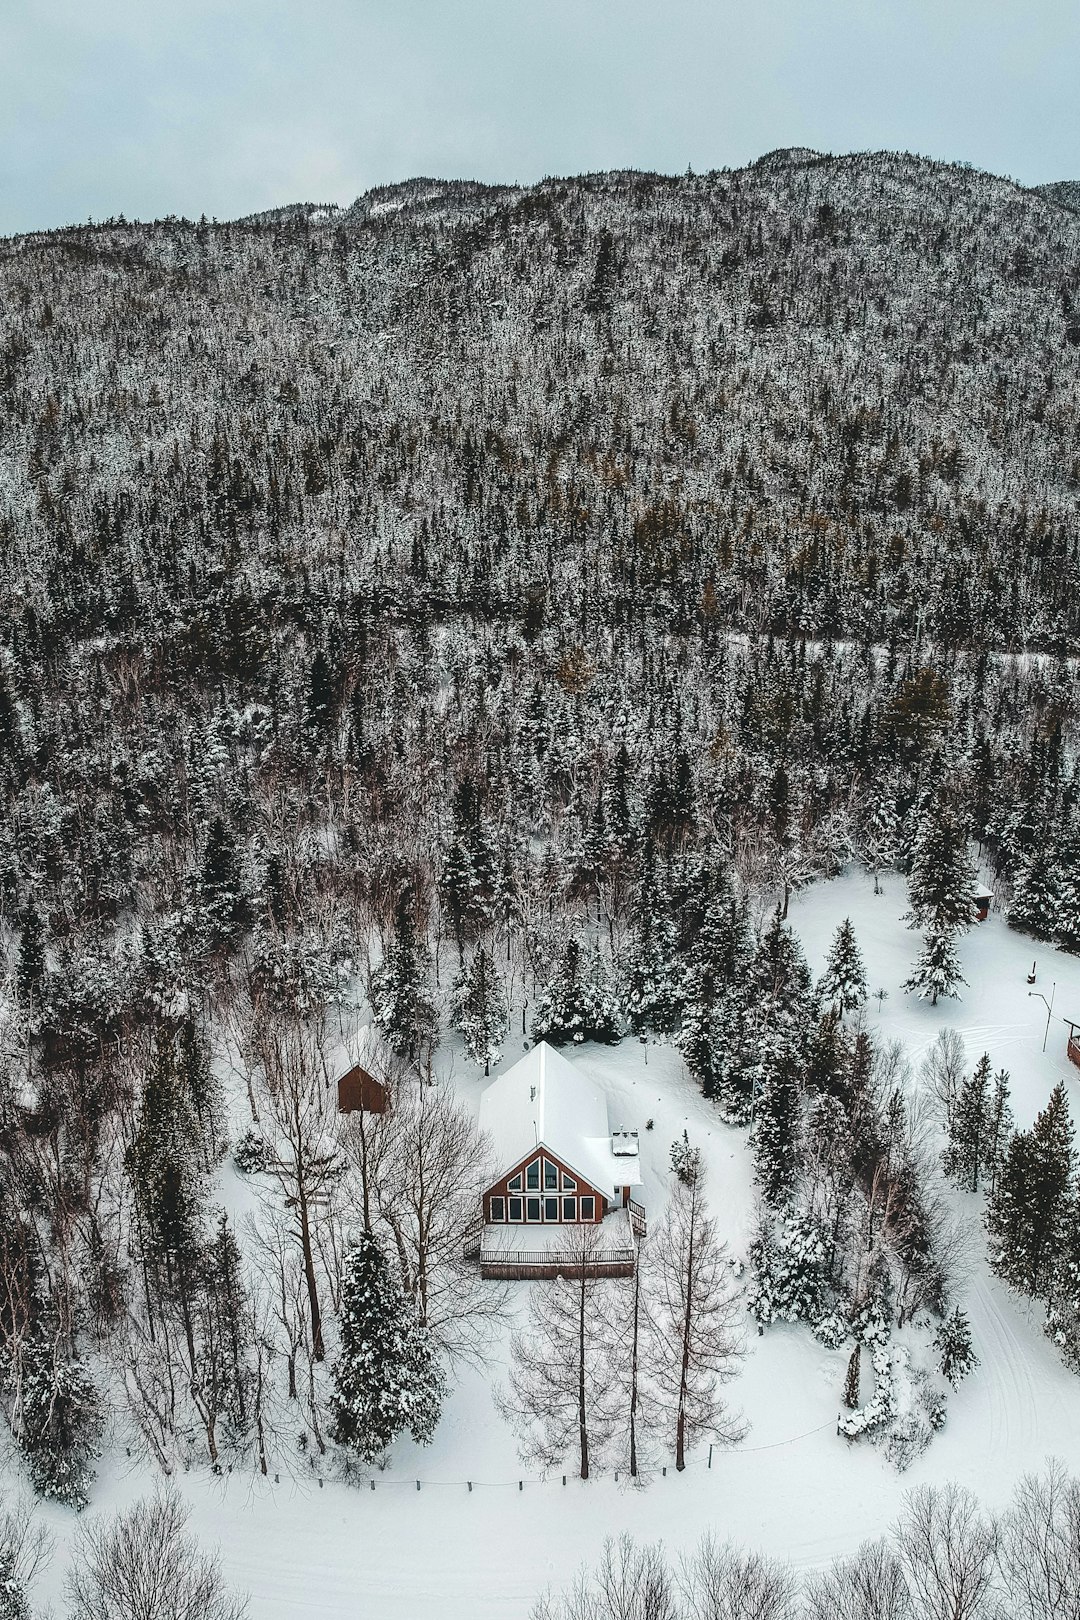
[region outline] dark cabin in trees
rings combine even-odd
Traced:
[[[977,886],[972,896],[973,903],[975,910],[976,920],[980,922],[987,920],[992,900],[992,891],[986,886]]]
[[[360,1057],[337,1081],[338,1107],[339,1113],[365,1112],[379,1114],[386,1112],[390,1102],[390,1088],[386,1079],[381,1077],[383,1071],[379,1059],[377,1038],[368,1026],[360,1031]]]
[[[599,1228],[591,1264],[604,1275],[632,1275],[636,1257],[636,1238],[645,1234],[644,1208],[631,1195],[641,1188],[637,1131],[610,1128],[606,1098],[571,1062],[543,1041],[486,1089],[481,1101],[479,1123],[491,1139],[501,1172],[483,1193],[481,1222],[470,1251],[479,1257],[482,1275],[515,1278],[550,1276],[566,1270],[566,1257],[557,1253],[566,1246],[567,1229],[584,1224]]]

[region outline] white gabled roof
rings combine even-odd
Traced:
[[[480,1101],[479,1124],[490,1136],[501,1175],[507,1173],[541,1143],[569,1168],[576,1171],[607,1196],[617,1187],[638,1183],[636,1161],[613,1153],[605,1095],[573,1065],[546,1042],[541,1042],[485,1089]]]

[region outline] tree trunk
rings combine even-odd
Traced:
[[[586,1343],[585,1322],[586,1278],[585,1265],[583,1256],[579,1289],[578,1390],[578,1406],[580,1461],[580,1476],[583,1480],[589,1478],[589,1454],[586,1412]]]
[[[686,1286],[681,1363],[676,1432],[676,1469],[682,1472],[685,1468],[686,1407],[690,1361],[690,1348],[692,1321],[692,1300],[694,1281],[694,1227],[697,1197],[695,1193],[691,1208],[686,1274]]]
[[[323,1361],[325,1353],[310,1230],[307,1196],[302,1174],[298,1178],[297,1202],[305,1277],[308,1295],[312,1334],[312,1352],[314,1360]]]

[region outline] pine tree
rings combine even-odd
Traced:
[[[988,1152],[987,1138],[991,1122],[991,1069],[989,1055],[984,1053],[971,1076],[967,1077],[962,1084],[949,1124],[949,1141],[943,1160],[946,1173],[960,1185],[972,1192],[978,1192],[980,1170],[985,1167]]]
[[[540,991],[535,1005],[532,1032],[535,1040],[548,1040],[553,1045],[590,1040],[613,1042],[619,1038],[618,1013],[616,1003],[598,946],[587,952],[571,934],[552,980]]]
[[[973,897],[977,874],[968,852],[967,832],[945,795],[939,792],[924,809],[916,834],[909,883],[909,922],[927,935],[935,935],[965,930],[976,920]]]
[[[501,1057],[501,1043],[507,1028],[507,1013],[504,989],[499,979],[491,953],[481,943],[476,949],[470,964],[462,969],[455,982],[453,1004],[455,1026],[463,1036],[466,1053],[474,1062],[483,1064],[485,1075],[490,1074],[490,1065]]]
[[[1074,813],[1066,825],[1056,845],[1057,902],[1056,909],[1052,916],[1052,936],[1059,947],[1071,954],[1080,955],[1080,818]]]
[[[967,983],[962,975],[952,929],[931,932],[924,936],[923,945],[910,976],[901,987],[906,991],[913,992],[923,999],[929,999],[932,1006],[936,1006],[939,997],[959,999],[959,986]]]
[[[204,1169],[209,1172],[222,1156],[227,1146],[225,1134],[225,1111],[221,1083],[213,1070],[209,1043],[205,1033],[190,1012],[180,1025],[177,1055],[178,1073],[187,1092],[197,1129],[199,1149]]]
[[[752,1136],[756,1182],[766,1203],[779,1209],[790,1203],[797,1184],[800,1155],[800,1131],[799,1066],[788,1044],[777,1036],[776,1044],[762,1054],[762,1077],[758,1087],[754,1110]]]
[[[1011,927],[1031,934],[1037,939],[1050,939],[1054,933],[1061,903],[1060,874],[1053,845],[1048,837],[1041,835],[1018,869],[1008,910],[1008,922]]]
[[[1013,1135],[987,1209],[990,1261],[994,1270],[1019,1290],[1043,1298],[1051,1289],[1055,1269],[1064,1247],[1073,1171],[1073,1128],[1063,1085],[1059,1082],[1031,1130]]]
[[[346,1259],[341,1292],[340,1351],[333,1368],[333,1403],[335,1437],[369,1464],[377,1461],[400,1433],[407,1430],[417,1443],[429,1444],[439,1419],[446,1383],[426,1333],[418,1324],[414,1308],[399,1289],[376,1237],[364,1232]]]
[[[219,950],[233,944],[250,921],[250,908],[242,886],[239,863],[233,839],[220,815],[215,815],[210,824],[199,873],[198,893],[207,942],[211,950]]]
[[[993,1088],[987,1114],[986,1128],[983,1140],[983,1170],[990,1179],[991,1193],[995,1189],[997,1180],[1006,1151],[1014,1130],[1014,1121],[1009,1098],[1009,1072],[1003,1069],[995,1075]]]
[[[850,918],[845,918],[836,931],[817,990],[819,1002],[827,1009],[833,1009],[842,1015],[859,1009],[865,1002],[867,995],[865,968]]]
[[[683,1006],[679,1043],[688,1071],[698,1082],[706,1096],[717,1096],[721,1088],[721,1076],[731,1044],[732,1028],[737,1016],[734,1009],[728,1012],[734,997],[745,996],[747,971],[753,953],[744,905],[736,898],[726,880],[721,882],[705,909],[698,937],[688,957],[681,998]]]
[[[92,1472],[91,1463],[103,1424],[102,1403],[83,1360],[65,1350],[62,1335],[39,1330],[24,1350],[16,1439],[27,1464],[35,1490],[41,1495],[77,1508],[86,1505]]]
[[[370,987],[370,999],[375,1023],[394,1052],[416,1063],[434,1043],[438,1022],[428,983],[427,954],[417,937],[414,915],[412,890],[407,888],[400,897],[395,909],[394,930],[383,961],[373,974]]]
[[[934,1344],[939,1353],[941,1372],[954,1388],[980,1364],[973,1347],[969,1322],[966,1314],[957,1306],[941,1325],[935,1337]]]

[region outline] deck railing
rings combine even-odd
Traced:
[[[496,1249],[481,1252],[480,1257],[483,1264],[500,1265],[543,1265],[576,1272],[582,1264],[580,1259],[557,1250],[537,1251],[521,1251],[514,1249]],[[586,1270],[616,1264],[633,1264],[636,1251],[631,1247],[592,1252],[584,1261]]]
[[[644,1238],[647,1232],[646,1212],[643,1206],[632,1198],[627,1201],[632,1229],[635,1237]]]

